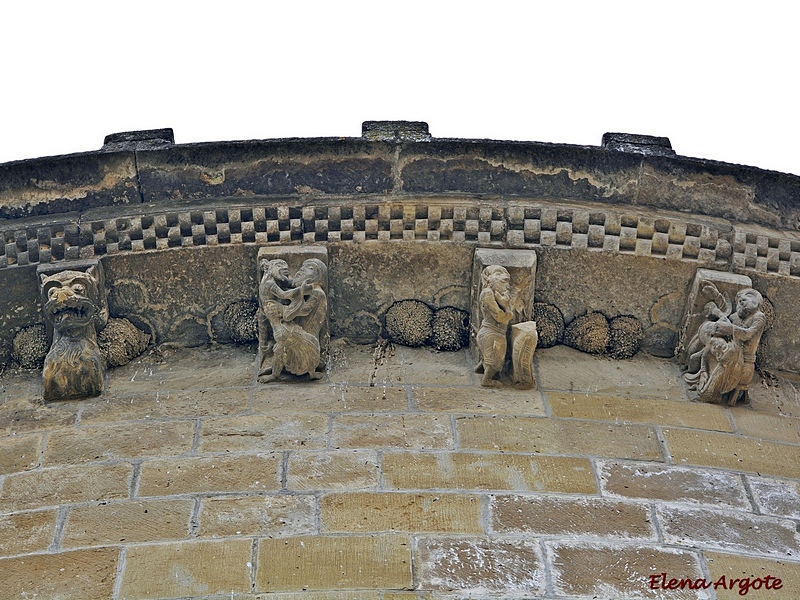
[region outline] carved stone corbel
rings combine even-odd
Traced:
[[[69,266],[44,264],[37,267],[43,312],[48,329],[52,329],[53,342],[44,362],[43,374],[44,400],[74,399],[99,395],[104,387],[106,363],[97,342],[97,334],[106,324],[109,316],[102,264],[96,260],[73,261]]]
[[[471,350],[478,363],[476,371],[484,374],[480,385],[487,387],[496,387],[502,385],[500,379],[504,374],[509,375],[514,386],[523,389],[535,388],[536,384],[533,369],[533,358],[538,338],[533,312],[536,266],[535,252],[523,250],[507,250],[477,249],[474,256],[473,269],[471,320],[472,325]]]
[[[679,346],[676,351],[677,361],[687,369],[682,377],[703,402],[734,404],[748,401],[748,386],[754,374],[756,352],[767,323],[762,307],[763,298],[759,292],[751,287],[751,279],[746,276],[701,269],[696,274],[690,294]]]
[[[307,246],[267,247],[259,249],[258,260],[260,279],[258,294],[259,299],[258,320],[259,333],[258,378],[261,383],[276,381],[284,370],[299,376],[308,374],[310,379],[319,379],[324,376],[327,364],[329,333],[329,323],[327,299],[328,285],[327,265],[328,261],[327,249],[323,247]]]

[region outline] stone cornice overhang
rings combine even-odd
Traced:
[[[684,212],[793,231],[800,229],[800,177],[755,168],[679,156],[650,155],[601,147],[527,142],[435,139],[421,142],[370,141],[360,138],[320,138],[206,143],[108,150],[0,164],[0,230],[14,228],[13,219],[81,212],[102,207],[132,207],[138,204],[158,205],[179,200],[288,196],[309,197],[378,195],[400,200],[407,194],[574,200]]]

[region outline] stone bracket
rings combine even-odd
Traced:
[[[483,356],[487,341],[479,341],[481,330],[489,332],[489,336],[499,336],[495,342],[488,342],[498,347],[506,346],[505,370],[515,387],[530,388],[535,386],[533,371],[533,356],[538,338],[533,313],[537,259],[536,253],[532,250],[476,249],[473,260],[470,312],[471,331],[470,342],[470,351],[474,359],[480,362],[479,368],[483,367],[485,374],[487,366]],[[498,331],[498,323],[491,323],[487,328],[482,315],[482,275],[485,269],[490,266],[501,267],[510,277],[508,312],[513,313],[510,320],[500,326],[505,326],[505,341]],[[495,385],[490,378],[485,376],[482,385]]]
[[[328,286],[328,248],[323,246],[269,246],[260,248],[258,253],[259,287],[259,307],[257,316],[259,333],[258,368],[260,382],[276,381],[283,370],[297,375],[308,373],[311,379],[318,379],[324,374],[328,357],[329,333],[329,312],[327,302]],[[276,298],[269,290],[267,271],[270,261],[285,261],[290,278],[294,278],[309,263],[320,261],[325,266],[319,274],[320,280],[314,283],[314,289],[308,291],[304,297],[297,297],[293,300]],[[302,286],[305,274],[297,278],[296,287],[289,281],[282,283],[283,289],[278,289],[278,294],[288,294]],[[313,301],[316,305],[312,313],[306,314],[301,306],[295,318],[292,306]],[[274,314],[275,308],[279,311],[286,311],[283,318]],[[313,338],[317,339],[318,347],[314,348]],[[279,353],[282,358],[276,358],[276,348]],[[279,370],[274,372],[273,367]]]
[[[52,345],[45,359],[43,370],[43,394],[46,401],[89,397],[99,395],[104,387],[106,363],[97,342],[97,333],[105,327],[109,316],[103,268],[99,260],[82,260],[58,265],[42,264],[37,269],[37,276],[41,297],[42,309],[48,330],[52,335]]]
[[[733,303],[736,295],[740,290],[752,287],[752,282],[750,277],[743,275],[706,269],[698,269],[695,275],[689,295],[686,309],[682,323],[679,343],[675,351],[675,355],[679,364],[686,366],[688,359],[686,350],[688,345],[706,319],[706,313],[704,309],[709,302],[723,299],[709,298],[702,291],[707,284],[712,284],[726,297],[729,302]]]

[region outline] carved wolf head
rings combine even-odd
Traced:
[[[97,330],[104,326],[108,317],[108,310],[106,302],[99,291],[103,289],[101,272],[95,267],[91,267],[85,271],[62,271],[52,275],[40,274],[42,305],[45,318],[52,324],[54,329],[61,333],[72,332],[92,323]]]

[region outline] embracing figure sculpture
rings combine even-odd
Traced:
[[[690,389],[697,392],[701,401],[734,405],[738,402],[748,402],[748,386],[754,375],[756,352],[767,323],[766,316],[760,307],[763,301],[761,294],[753,288],[741,289],[736,295],[734,308],[726,296],[720,292],[713,283],[706,283],[701,292],[710,300],[705,306],[706,318],[688,344],[686,350],[688,371],[683,375]]]
[[[321,336],[327,336],[327,297],[322,285],[327,277],[327,267],[320,259],[310,258],[305,261],[295,275],[290,279],[288,264],[282,259],[262,260],[260,264],[263,274],[259,287],[259,381],[263,383],[276,381],[284,370],[296,375],[308,374],[311,379],[320,379],[326,368],[321,356]]]

